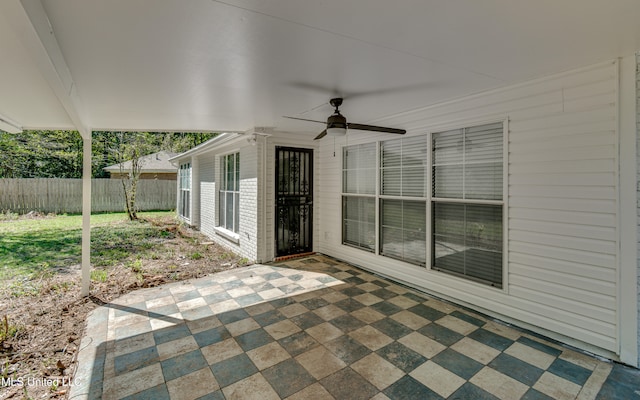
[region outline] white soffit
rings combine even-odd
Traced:
[[[324,120],[332,109],[326,104],[332,95],[368,94],[347,99],[342,109],[350,121],[363,123],[468,94],[633,53],[640,48],[640,2],[633,0],[576,0],[556,1],[488,0],[480,2],[472,0],[445,1],[427,0],[353,0],[349,1],[253,0],[42,0],[82,104],[83,113],[94,129],[126,129],[243,131],[255,126],[269,126],[280,130],[318,132],[323,126],[283,119],[282,114]],[[61,124],[60,105],[51,105],[51,97],[32,67],[19,68],[23,63],[20,52],[4,38],[4,23],[0,28],[0,52],[17,56],[13,68],[0,66],[0,83],[30,90],[21,102],[12,103],[0,98],[0,112],[26,126],[42,123]],[[28,99],[38,96],[33,107],[27,107]],[[19,117],[23,115],[34,115],[27,121]]]
[[[516,82],[630,54],[640,49],[640,3],[636,0],[566,0],[562,1],[548,0],[533,1],[521,0],[455,0],[451,1],[431,0],[372,0],[350,1],[329,0],[320,1],[278,0],[224,0],[229,4],[335,34],[392,49],[460,69],[492,77],[504,82]]]
[[[27,129],[48,129],[52,128],[69,129],[74,128],[67,114],[48,83],[40,73],[37,64],[25,47],[22,39],[12,27],[11,21],[6,19],[10,16],[5,12],[8,8],[2,8],[0,14],[0,94],[0,114],[20,125]],[[10,7],[9,3],[4,3],[3,7]]]

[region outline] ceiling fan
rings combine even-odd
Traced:
[[[284,116],[286,118],[311,122],[326,124],[326,129],[314,138],[314,140],[318,140],[328,135],[331,136],[341,136],[345,134],[347,129],[371,131],[398,134],[405,134],[407,130],[392,128],[346,122],[346,118],[340,113],[339,108],[343,102],[343,98],[332,98],[329,103],[335,108],[333,115],[329,116],[326,122],[301,118]]]

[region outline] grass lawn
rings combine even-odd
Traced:
[[[173,212],[139,213],[142,220],[130,223],[125,213],[99,214],[92,216],[91,271],[91,297],[80,296],[81,230],[81,215],[16,217],[0,214],[0,309],[0,377],[24,377],[63,376],[69,380],[73,371],[87,313],[99,305],[113,301],[121,295],[140,288],[158,286],[166,283],[196,278],[245,265],[249,261],[212,242],[209,238],[177,221]],[[0,386],[0,398],[66,398],[66,389],[42,385],[28,389],[14,386],[8,389]]]
[[[58,216],[30,219],[0,220],[0,283],[19,278],[30,278],[52,271],[63,273],[81,263],[81,255],[82,215],[62,215]],[[106,267],[125,260],[134,253],[144,257],[154,258],[154,238],[160,239],[172,235],[170,232],[148,223],[129,222],[126,213],[92,214],[91,221],[91,263],[97,267]],[[171,217],[175,212],[167,212],[146,212],[138,214],[142,218]]]

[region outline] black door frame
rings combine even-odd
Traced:
[[[314,187],[313,160],[314,150],[307,148],[276,146],[275,151],[275,219],[274,224],[275,244],[275,256],[278,257],[311,252],[313,247],[313,203]],[[288,164],[283,164],[283,153],[288,153]],[[287,181],[281,179],[281,174],[286,174]],[[298,176],[291,179],[292,172]],[[306,157],[295,157],[296,153]]]

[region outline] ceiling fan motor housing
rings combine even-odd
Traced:
[[[347,125],[346,118],[338,112],[337,112],[333,114],[327,119],[327,129],[336,128],[346,129]]]

